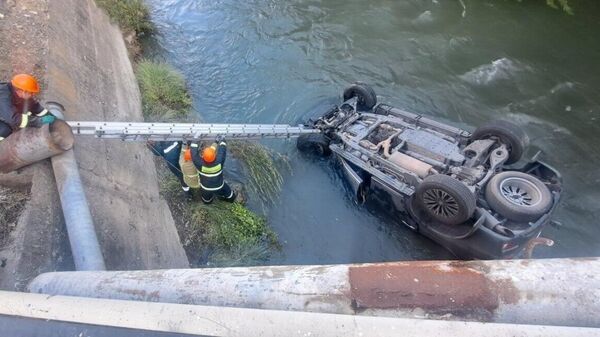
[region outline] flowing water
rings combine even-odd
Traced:
[[[197,110],[205,122],[298,123],[318,114],[331,103],[339,102],[341,92],[348,83],[358,80],[371,84],[379,95],[379,100],[462,127],[470,128],[495,118],[505,118],[523,126],[532,139],[529,156],[542,149],[543,158],[563,173],[565,188],[564,197],[554,217],[561,225],[547,228],[542,234],[555,240],[555,247],[537,249],[537,257],[588,256],[600,254],[600,54],[600,2],[578,1],[573,3],[575,14],[569,15],[546,6],[544,1],[445,1],[373,0],[369,1],[313,0],[282,1],[276,0],[149,0],[158,30],[158,54],[181,71],[187,78]],[[266,210],[270,224],[279,235],[284,249],[268,263],[334,263],[446,258],[451,256],[439,246],[399,225],[399,220],[373,206],[358,206],[353,203],[338,172],[328,160],[312,160],[299,154],[291,142],[268,142],[269,146],[290,158],[293,172],[287,174],[280,200]]]

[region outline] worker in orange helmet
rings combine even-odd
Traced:
[[[226,157],[226,143],[222,137],[218,137],[215,143],[203,149],[200,157],[200,151],[192,151],[192,159],[194,164],[198,170],[201,192],[201,198],[204,203],[208,204],[213,201],[215,195],[220,198],[233,203],[236,197],[235,193],[224,180],[223,175],[223,168]]]
[[[13,77],[10,83],[0,83],[0,141],[1,141],[17,130],[27,127],[40,127],[44,124],[49,124],[55,121],[55,117],[34,98],[40,91],[39,85],[37,81],[33,76],[26,74],[18,74]]]

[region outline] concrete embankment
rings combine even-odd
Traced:
[[[168,205],[160,197],[152,156],[142,144],[129,144],[118,141],[103,141],[92,139],[77,139],[75,151],[89,204],[108,269],[148,269],[188,267],[188,260],[181,245]],[[66,107],[65,117],[69,120],[142,121],[140,95],[121,32],[95,4],[93,0],[53,0],[47,2],[47,16],[40,17],[47,32],[47,46],[44,101],[58,101]],[[44,162],[26,170],[31,180],[31,198],[19,220],[10,244],[0,254],[6,264],[0,271],[0,287],[6,289],[21,288],[27,281],[41,272],[72,268],[57,191],[49,162]]]

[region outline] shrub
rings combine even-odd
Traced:
[[[136,33],[136,35],[143,35],[152,32],[154,28],[150,18],[150,10],[144,2],[143,0],[96,0],[98,6],[104,9],[112,20],[119,24],[120,27],[125,31],[131,31]]]

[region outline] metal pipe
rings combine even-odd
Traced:
[[[81,331],[87,336],[108,336],[121,335],[150,336],[198,335],[207,336],[274,336],[356,336],[383,337],[410,336],[431,337],[435,336],[454,337],[470,336],[519,337],[539,336],[550,337],[587,337],[598,336],[600,329],[577,327],[503,324],[472,322],[397,318],[266,310],[142,302],[45,295],[0,291],[0,327],[5,321],[4,336],[29,335],[23,331],[30,331],[44,323],[43,328],[36,329],[31,335],[76,335]],[[61,334],[57,331],[57,322],[70,328]],[[128,329],[126,332],[113,328]]]
[[[0,140],[0,173],[8,173],[23,167],[62,153],[72,148],[74,143],[74,137],[70,127],[65,121],[55,121],[54,123],[37,128],[25,128],[15,132],[1,142]]]
[[[42,274],[30,283],[29,290],[34,293],[203,305],[348,314],[477,321],[507,323],[600,327],[600,258],[585,259],[510,260],[500,261],[419,261],[372,264],[313,266],[273,266],[236,268],[93,272],[58,272]]]
[[[59,155],[52,157],[52,165],[59,194],[72,253],[75,264],[77,270],[106,270],[105,265],[82,183],[78,167],[73,150],[72,149]],[[48,103],[47,107],[56,117],[63,118],[62,107],[55,103]]]

